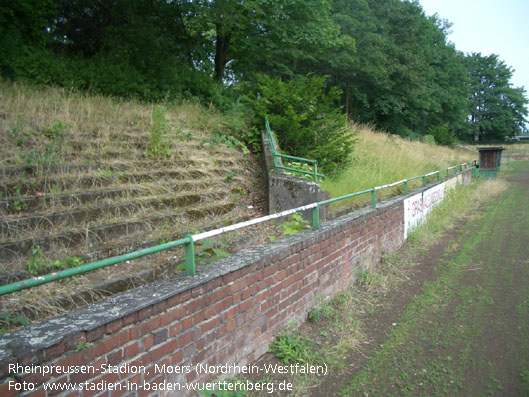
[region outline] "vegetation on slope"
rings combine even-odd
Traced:
[[[357,141],[350,159],[350,165],[342,170],[335,176],[324,180],[320,187],[331,192],[331,197],[336,197],[355,192],[413,177],[477,159],[477,152],[466,151],[461,149],[428,144],[417,141],[411,142],[394,135],[377,132],[369,127],[356,124],[349,124],[350,134],[356,134]],[[403,189],[403,185],[392,189],[385,189],[377,193],[377,198],[387,196]],[[363,204],[371,198],[367,196],[349,200],[356,205]],[[346,201],[337,202],[337,206],[343,206],[348,205]],[[416,180],[415,185],[422,182]],[[410,181],[410,187],[414,186]]]
[[[38,88],[18,83],[1,83],[0,88],[0,243],[0,283],[4,284],[178,239],[188,234],[264,215],[265,207],[260,162],[234,134],[246,125],[242,121],[192,102],[151,104],[80,93],[60,88]],[[61,311],[182,270],[183,249],[168,251],[2,297],[0,303],[2,309],[34,319]],[[233,252],[242,246],[266,240],[268,235],[265,229],[255,227],[197,244],[197,262],[204,263]]]

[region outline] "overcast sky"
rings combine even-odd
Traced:
[[[419,0],[427,15],[438,14],[441,19],[445,19],[452,23],[451,32],[448,37],[450,41],[454,43],[457,49],[466,53],[479,52],[484,55],[496,54],[508,66],[515,70],[511,82],[516,87],[525,86],[526,96],[529,96],[529,0]]]

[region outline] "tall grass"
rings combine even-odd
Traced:
[[[72,133],[76,132],[118,135],[123,133],[140,134],[149,134],[152,113],[157,104],[138,101],[133,99],[122,99],[54,87],[43,87],[17,82],[0,82],[0,130],[6,131],[12,128],[21,117],[25,128],[39,130],[52,124],[57,120],[69,125]],[[169,121],[179,125],[183,128],[205,131],[225,121],[225,116],[214,109],[205,107],[196,102],[190,101],[164,103]]]
[[[330,191],[331,197],[336,197],[409,178],[452,166],[461,163],[477,159],[477,154],[465,150],[425,144],[420,142],[409,142],[399,137],[374,131],[371,127],[355,124],[350,124],[351,133],[356,132],[357,142],[355,146],[350,165],[333,178],[325,179],[321,185],[323,189]],[[366,202],[371,198],[367,195],[363,198],[348,200],[338,202],[334,208],[351,205],[356,206]],[[383,198],[395,193],[397,189],[402,190],[402,186],[395,189],[387,189],[377,192],[377,198]]]

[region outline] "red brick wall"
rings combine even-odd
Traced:
[[[364,209],[322,225],[319,231],[306,231],[263,246],[250,249],[212,264],[199,268],[194,278],[176,277],[151,284],[13,333],[0,338],[0,378],[0,396],[16,395],[16,390],[9,390],[9,382],[34,382],[36,390],[29,395],[41,396],[54,394],[43,390],[42,382],[58,383],[97,382],[121,383],[192,382],[205,379],[204,375],[198,376],[194,370],[187,374],[154,373],[154,365],[193,366],[198,363],[219,364],[249,364],[265,352],[274,336],[291,322],[300,323],[322,296],[332,296],[349,285],[354,276],[358,266],[376,263],[383,252],[391,252],[403,244],[403,203],[401,197],[378,205],[377,209]],[[148,372],[133,374],[98,373],[92,374],[24,374],[10,378],[9,363],[23,365],[48,365],[55,369],[59,366],[89,365],[91,370],[99,369],[101,364],[118,365],[144,365]],[[74,392],[66,395],[146,395],[157,394],[146,391],[109,391],[108,386],[104,392]],[[88,344],[85,350],[75,351],[80,342]],[[172,395],[185,395],[181,392]]]

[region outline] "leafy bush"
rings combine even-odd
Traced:
[[[261,75],[258,79],[259,95],[247,99],[255,115],[254,122],[257,128],[263,129],[265,116],[269,119],[271,127],[277,135],[280,148],[290,154],[296,156],[316,159],[322,170],[327,173],[332,173],[347,163],[354,141],[352,134],[346,128],[346,119],[337,103],[339,103],[341,92],[336,87],[326,92],[325,87],[326,78],[317,76],[298,77],[287,82],[279,79]]]
[[[455,133],[450,129],[449,125],[445,123],[445,124],[434,126],[429,127],[428,133],[433,136],[438,144],[445,145],[453,145],[457,139]]]
[[[429,144],[427,145],[435,146],[436,142],[436,141],[433,135],[425,135],[424,138],[424,143]]]

